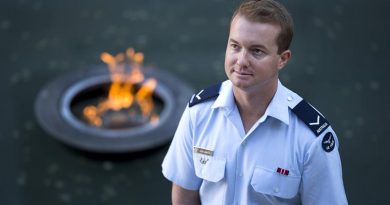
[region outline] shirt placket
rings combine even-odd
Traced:
[[[243,184],[245,184],[245,178],[246,178],[243,165],[243,158],[245,153],[246,145],[246,139],[244,138],[242,142],[240,144],[237,149],[236,156],[236,163],[235,177],[235,181],[234,200],[234,204],[237,205],[241,204],[240,201],[241,201],[242,189]]]
[[[242,198],[240,198],[246,196],[245,193],[243,195],[243,190],[246,190],[246,188],[242,186],[247,186],[249,182],[249,176],[245,176],[251,174],[251,172],[247,170],[243,170],[247,167],[244,167],[245,156],[248,155],[247,150],[247,144],[249,139],[254,131],[255,130],[265,121],[267,117],[267,113],[265,113],[265,115],[260,118],[253,126],[248,133],[241,132],[241,137],[242,141],[237,148],[236,154],[235,169],[234,199],[234,203],[232,204],[241,204]],[[238,118],[238,121],[242,124],[241,120],[242,119]]]

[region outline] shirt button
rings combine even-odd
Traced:
[[[292,101],[292,97],[290,96],[288,96],[287,99],[288,101]]]
[[[276,193],[278,193],[280,191],[278,187],[274,187],[273,191]]]

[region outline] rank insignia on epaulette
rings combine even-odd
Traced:
[[[325,130],[330,126],[329,122],[315,109],[308,103],[304,100],[303,100],[297,104],[292,110],[298,117],[300,119],[314,132],[317,137]]]
[[[221,83],[219,83],[217,84],[212,86],[208,88],[201,90],[192,96],[189,102],[189,107],[191,107],[197,104],[212,98],[218,96],[219,94],[220,86],[221,88]]]

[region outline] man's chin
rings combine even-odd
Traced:
[[[231,81],[234,87],[244,90],[248,89],[250,87],[250,83],[247,81],[240,80],[234,79],[232,80]]]

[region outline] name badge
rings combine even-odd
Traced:
[[[193,146],[195,147],[193,147],[193,152],[196,153],[203,154],[209,156],[213,156],[213,151],[211,150],[206,149],[198,147]]]

